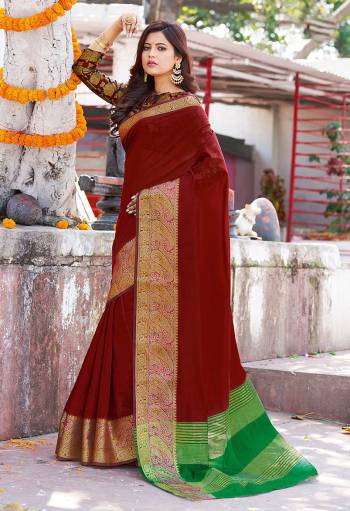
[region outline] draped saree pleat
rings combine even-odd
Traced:
[[[61,418],[56,453],[59,459],[77,459],[86,464],[117,465],[135,460],[145,478],[159,488],[191,500],[244,496],[290,486],[318,473],[316,468],[280,435],[271,422],[251,381],[241,364],[236,342],[230,302],[230,248],[228,217],[228,176],[221,149],[204,112],[194,95],[188,94],[180,98],[143,110],[121,124],[120,133],[126,153],[125,179],[112,254],[112,279],[105,309]],[[125,206],[137,191],[136,216],[125,214]]]

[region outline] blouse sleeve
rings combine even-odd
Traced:
[[[127,84],[117,82],[96,69],[104,54],[96,50],[90,48],[86,48],[82,52],[80,56],[72,67],[73,71],[90,90],[109,103],[116,104],[124,93],[127,87]]]

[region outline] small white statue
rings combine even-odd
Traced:
[[[238,236],[247,236],[252,237],[259,238],[256,232],[252,228],[255,223],[255,219],[257,215],[261,213],[261,208],[256,206],[252,204],[245,204],[245,208],[235,211],[238,215],[234,223],[236,227]]]

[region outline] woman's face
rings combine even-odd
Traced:
[[[177,57],[175,54],[175,49],[162,33],[163,32],[153,32],[148,34],[142,50],[142,64],[144,71],[153,76],[159,76],[165,74],[171,74],[175,62],[181,62],[181,57]]]

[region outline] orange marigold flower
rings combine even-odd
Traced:
[[[59,0],[59,2],[65,10],[67,10],[71,9],[74,4],[75,4],[77,0]]]
[[[63,8],[60,4],[56,4],[52,6],[52,9],[57,15],[62,16],[65,14],[65,10]]]
[[[20,145],[24,145],[25,141],[25,137],[26,135],[22,133],[23,134],[20,134],[18,138],[18,142]]]
[[[79,230],[87,230],[91,229],[91,227],[88,223],[84,222],[82,222],[77,225],[77,226]]]
[[[36,94],[37,100],[38,101],[43,101],[47,98],[47,94],[46,91],[42,90],[37,90],[37,96]]]
[[[25,19],[24,22],[24,30],[32,30],[34,28],[39,28],[40,24],[40,20],[38,18],[38,23],[32,23],[30,19]]]
[[[3,226],[6,228],[11,229],[15,227],[16,227],[16,223],[13,219],[9,218],[4,218],[2,221]]]
[[[55,225],[58,228],[63,229],[67,229],[69,225],[69,223],[66,219],[62,219],[62,220],[57,221]]]

